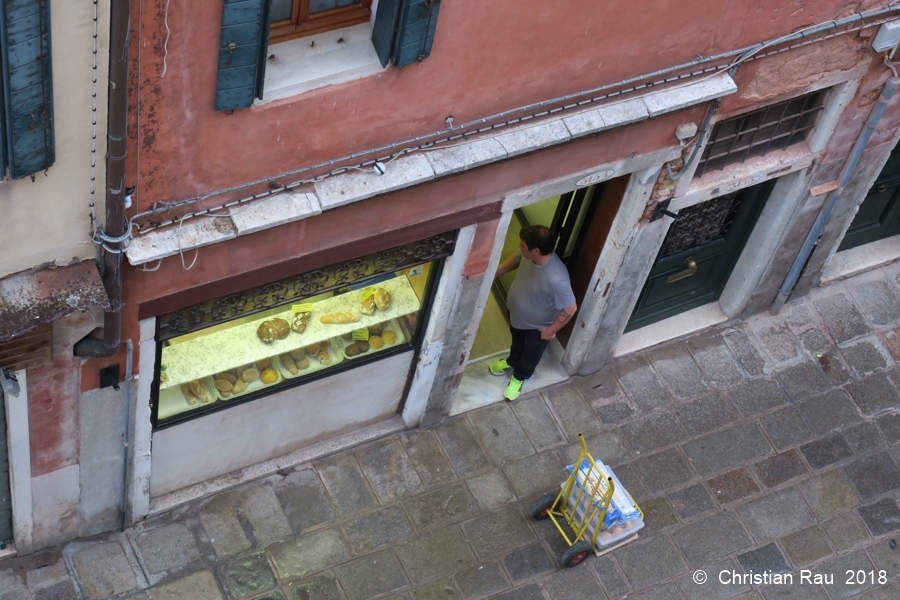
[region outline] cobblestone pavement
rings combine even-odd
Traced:
[[[0,599],[317,600],[500,598],[530,600],[717,598],[900,598],[900,506],[900,275],[900,267],[891,267],[818,291],[773,317],[768,314],[712,330],[622,359],[596,374],[447,420],[435,428],[407,432],[327,458],[159,516],[123,533],[74,541],[56,550],[0,563]],[[572,569],[562,570],[556,561],[565,546],[555,529],[526,515],[532,501],[560,484],[564,466],[577,455],[576,432],[584,432],[594,455],[610,464],[646,513],[646,526],[638,540]],[[794,584],[754,584],[740,575],[767,572],[792,575]],[[697,568],[709,574],[705,584],[696,584]]]

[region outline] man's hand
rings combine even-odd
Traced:
[[[558,331],[570,320],[577,310],[577,304],[573,303],[572,305],[561,310],[557,317],[552,324],[547,327],[537,330],[540,332],[542,340],[549,341],[556,337],[556,332]]]
[[[510,272],[518,268],[519,263],[516,259],[516,252],[514,252],[511,254],[499,264],[494,278],[498,278],[505,274]]]

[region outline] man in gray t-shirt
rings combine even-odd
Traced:
[[[510,314],[510,330],[513,338],[509,357],[495,361],[489,367],[492,374],[499,376],[512,371],[512,376],[503,396],[508,400],[514,400],[520,393],[524,380],[531,377],[549,341],[555,338],[556,332],[568,322],[578,309],[566,268],[553,250],[554,241],[549,230],[542,226],[532,226],[521,229],[519,249],[498,265],[496,278],[517,269],[516,277],[508,293],[507,303]]]

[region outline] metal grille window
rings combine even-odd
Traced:
[[[823,108],[825,94],[823,90],[722,121],[714,127],[697,167],[696,177],[702,177],[706,172],[723,169],[728,165],[745,161],[749,158],[766,154],[771,149],[783,149],[805,140],[810,130],[814,127],[818,114]]]
[[[731,226],[735,215],[740,207],[743,196],[739,191],[685,208],[680,211],[677,219],[670,228],[661,249],[657,260],[680,253],[691,248],[698,248],[708,243],[722,239],[726,237]]]

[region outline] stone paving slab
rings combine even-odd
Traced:
[[[98,544],[76,553],[72,556],[73,564],[79,575],[84,589],[88,597],[92,600],[99,600],[124,593],[135,589],[138,585],[136,577],[121,545],[116,542],[107,542]]]

